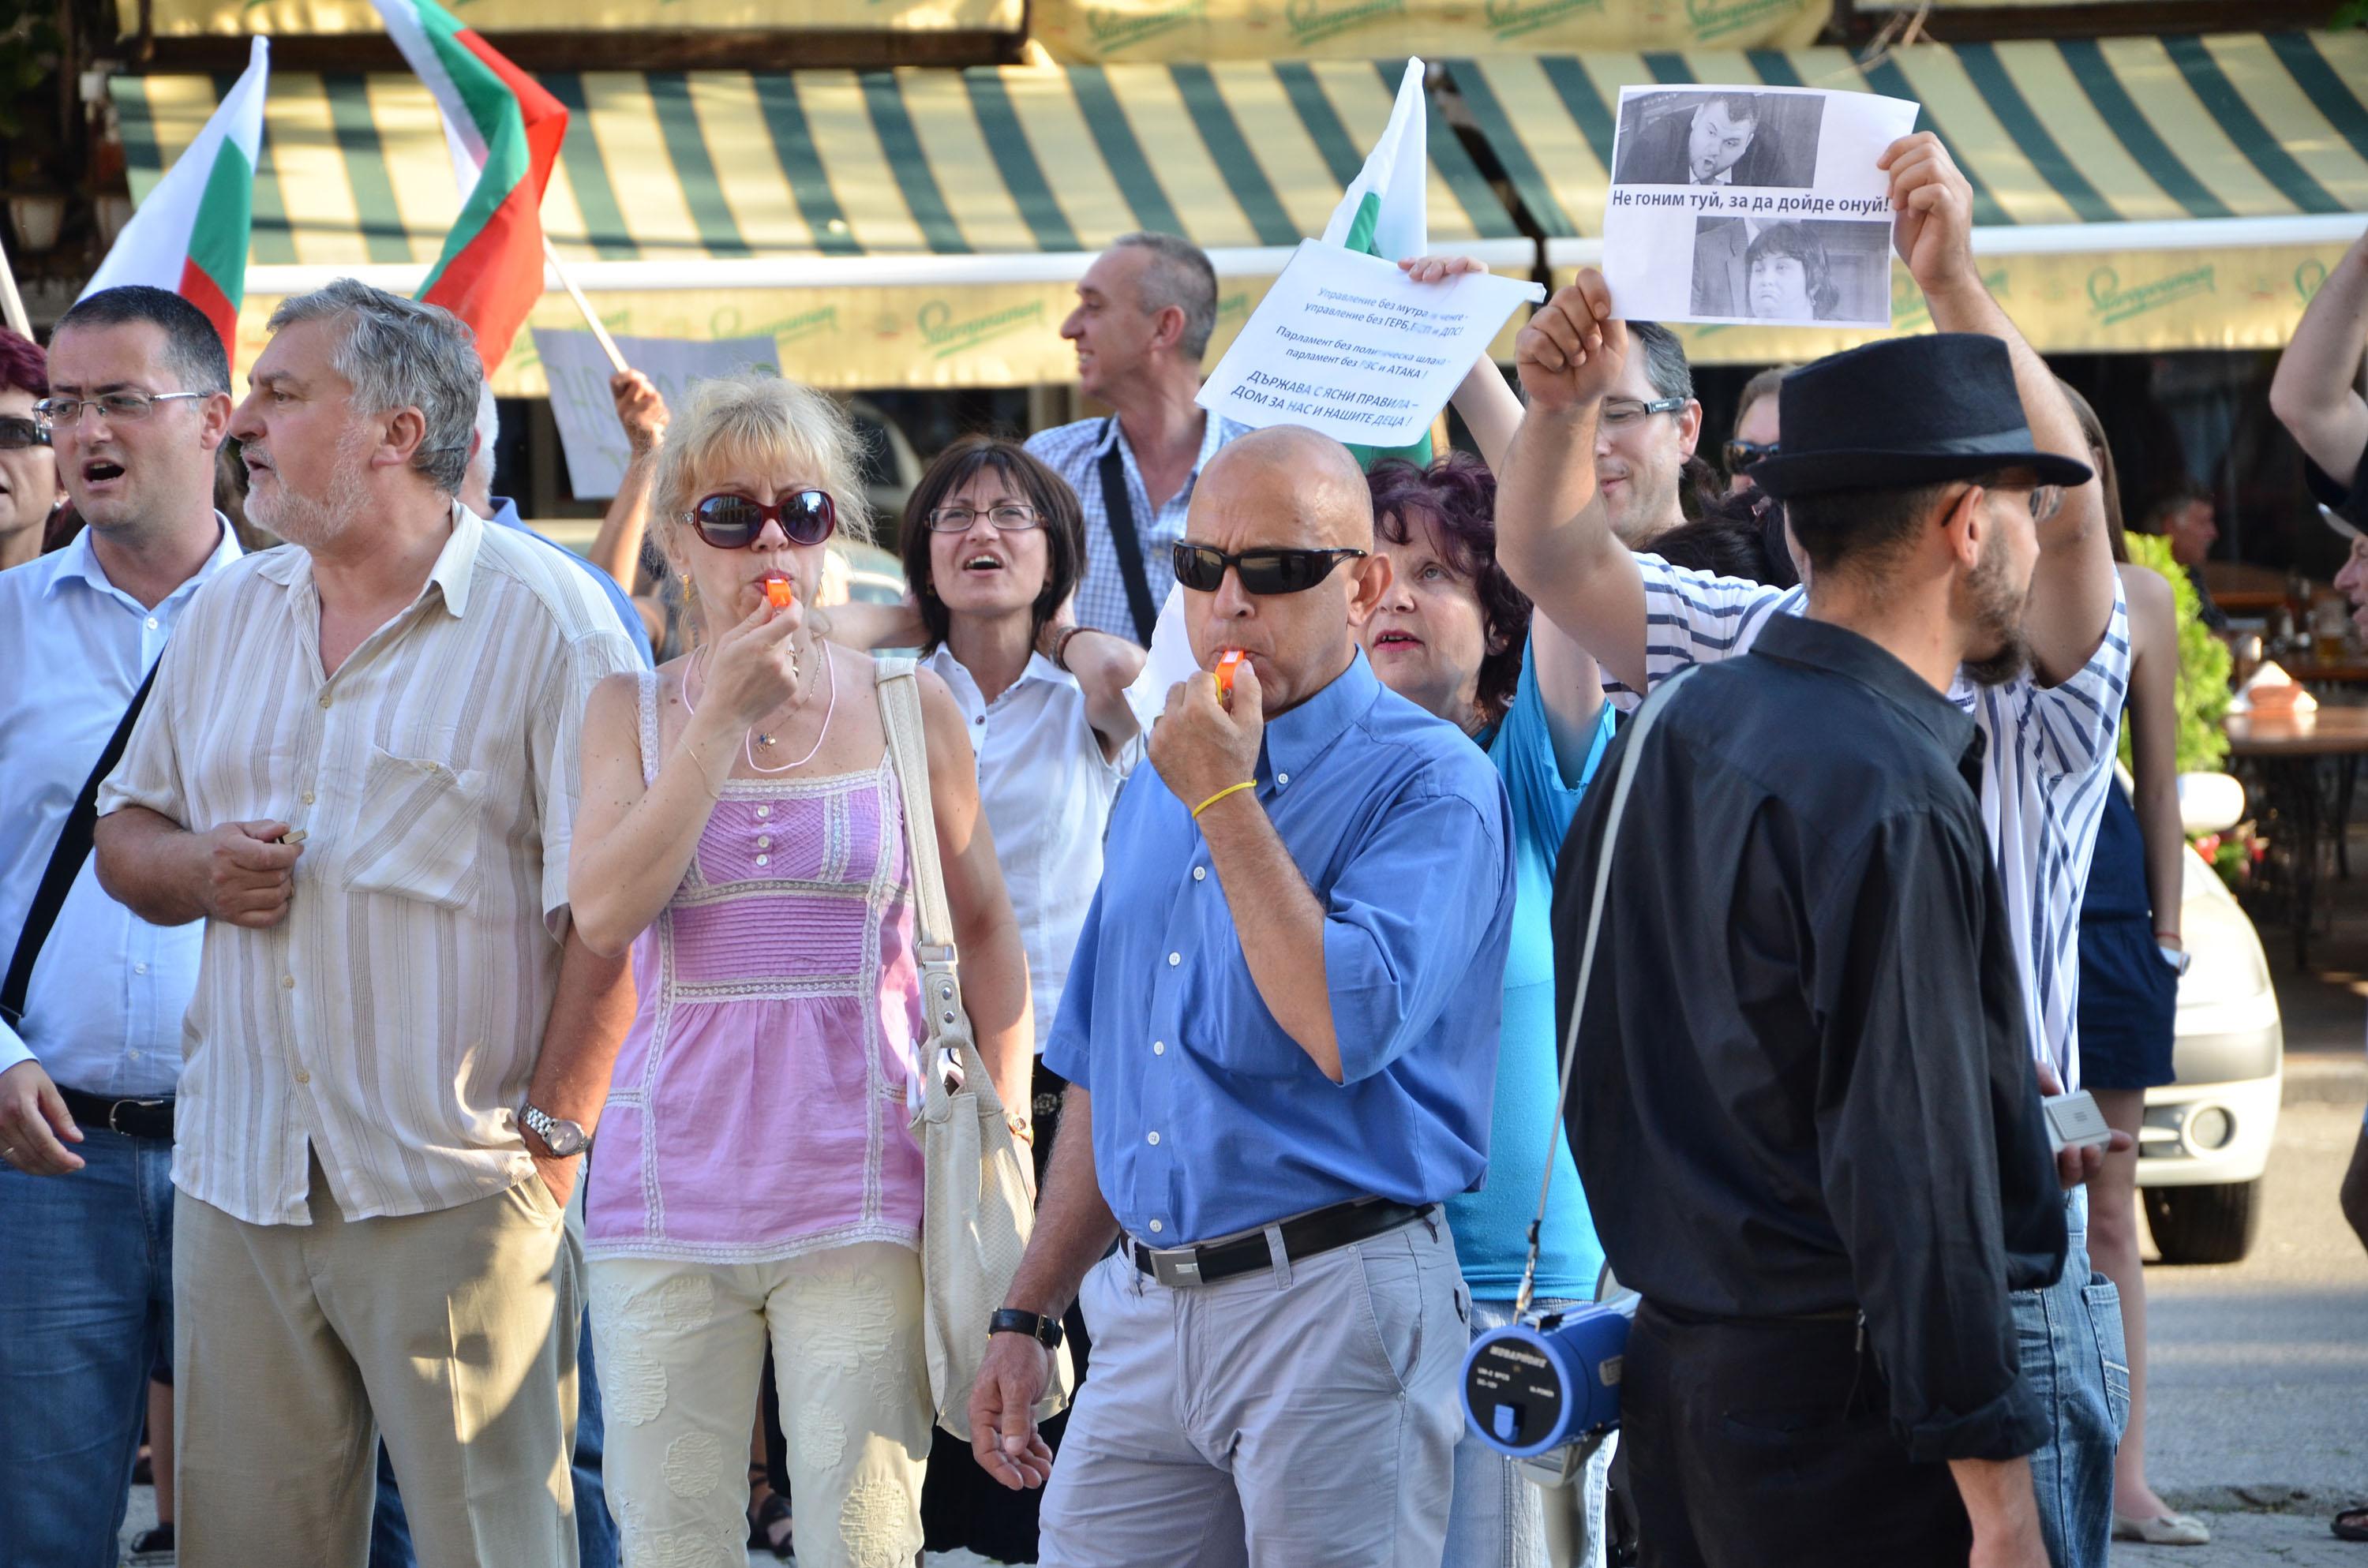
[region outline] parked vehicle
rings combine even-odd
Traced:
[[[2198,854],[2183,856],[2181,931],[2192,961],[2178,992],[2173,1084],[2148,1090],[2139,1137],[2137,1186],[2156,1246],[2166,1264],[2237,1262],[2249,1250],[2260,1224],[2260,1185],[2275,1131],[2283,1089],[2283,1026],[2265,956],[2255,927],[2216,871]],[[2245,815],[2245,791],[2236,779],[2225,774],[2183,774],[2179,780],[2183,824],[2190,835],[2226,832]]]

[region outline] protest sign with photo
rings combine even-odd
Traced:
[[[1704,86],[1623,88],[1615,142],[1613,181],[1605,214],[1603,271],[1621,316],[1670,322],[1888,326],[1891,308],[1889,178],[1875,164],[1885,148],[1912,130],[1919,108],[1914,102],[1861,93],[1804,88]]]
[[[534,328],[531,335],[548,381],[552,412],[561,437],[572,494],[580,501],[613,497],[631,455],[609,386],[613,367],[592,333]],[[694,381],[751,369],[778,369],[780,352],[772,337],[746,337],[712,341],[620,336],[613,340],[628,363],[651,380],[672,410],[685,408]]]
[[[1255,427],[1286,424],[1305,426],[1349,444],[1383,449],[1406,445],[1420,437],[1516,307],[1544,298],[1540,285],[1483,273],[1463,274],[1440,283],[1416,284],[1392,262],[1305,239],[1197,395],[1201,407]]]

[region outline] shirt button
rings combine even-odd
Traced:
[[[757,841],[757,845],[759,849],[768,849],[770,843],[769,835],[760,835]]]
[[[301,1085],[309,1085],[310,1079],[309,1073],[301,1069],[294,1073],[294,1082]]]
[[[1152,1146],[1157,1146],[1160,1142],[1160,1135],[1156,1130],[1147,1133],[1147,1143]]]
[[[300,800],[302,804],[311,805],[314,803],[314,792],[307,789],[300,793]]]
[[[292,990],[296,984],[293,975],[283,975],[281,983],[283,989]]]
[[[324,692],[317,698],[317,706],[325,710],[330,705],[330,697]]]
[[[1287,786],[1290,780],[1289,773],[1279,773],[1276,777],[1277,786]]]
[[[760,854],[756,857],[756,864],[760,867],[768,865],[769,857],[764,854]]]
[[[1180,964],[1180,952],[1171,952],[1167,958],[1167,962],[1170,967],[1175,967]]]
[[[133,972],[137,975],[145,975],[148,971],[149,966],[144,962],[137,962],[133,967]]]
[[[1201,881],[1205,880],[1206,870],[1204,867],[1196,866],[1192,871],[1192,877],[1195,881]]]
[[[1158,1219],[1154,1219],[1149,1223],[1149,1230],[1156,1234],[1161,1233],[1163,1230],[1162,1222]]]
[[[769,817],[769,806],[766,804],[759,804],[756,809],[756,815],[761,819]]]
[[[142,1053],[136,1050],[131,1050],[127,1052],[128,1058],[134,1061],[141,1059]]]
[[[158,619],[153,616],[146,619],[145,627],[150,630],[159,630],[160,622]]]
[[[1153,1051],[1156,1056],[1163,1056],[1165,1051],[1165,1041],[1155,1041]]]

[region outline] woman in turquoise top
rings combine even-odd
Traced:
[[[1600,765],[1613,722],[1594,660],[1531,608],[1495,560],[1494,478],[1480,460],[1455,452],[1425,469],[1394,459],[1371,470],[1378,551],[1392,562],[1391,586],[1360,637],[1378,676],[1394,690],[1462,729],[1487,752],[1507,788],[1516,831],[1518,895],[1503,990],[1503,1019],[1486,1185],[1446,1204],[1459,1260],[1473,1298],[1474,1333],[1509,1322],[1525,1260],[1527,1231],[1549,1158],[1554,1170],[1535,1293],[1540,1306],[1590,1300],[1604,1258],[1554,1108],[1558,1077],[1551,910],[1554,860],[1582,794]],[[1445,1568],[1545,1568],[1545,1494],[1468,1432],[1459,1447]],[[1512,401],[1493,367],[1478,367],[1457,403],[1486,450],[1501,426],[1487,415]]]

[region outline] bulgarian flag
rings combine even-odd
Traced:
[[[83,293],[127,285],[146,285],[178,293],[206,314],[233,358],[250,235],[253,187],[259,154],[268,70],[268,40],[258,36],[252,43],[249,63],[201,131],[139,206]]]
[[[1332,215],[1322,237],[1324,243],[1395,262],[1427,254],[1428,107],[1424,90],[1424,62],[1409,56],[1386,127]],[[1428,433],[1413,446],[1394,450],[1351,447],[1361,464],[1369,468],[1380,459],[1398,456],[1427,465],[1433,453]]]
[[[539,209],[567,127],[566,109],[532,79],[431,0],[372,0],[393,40],[438,103],[464,198],[460,216],[416,299],[449,309],[472,328],[488,375],[499,364],[543,289],[543,238]]]

